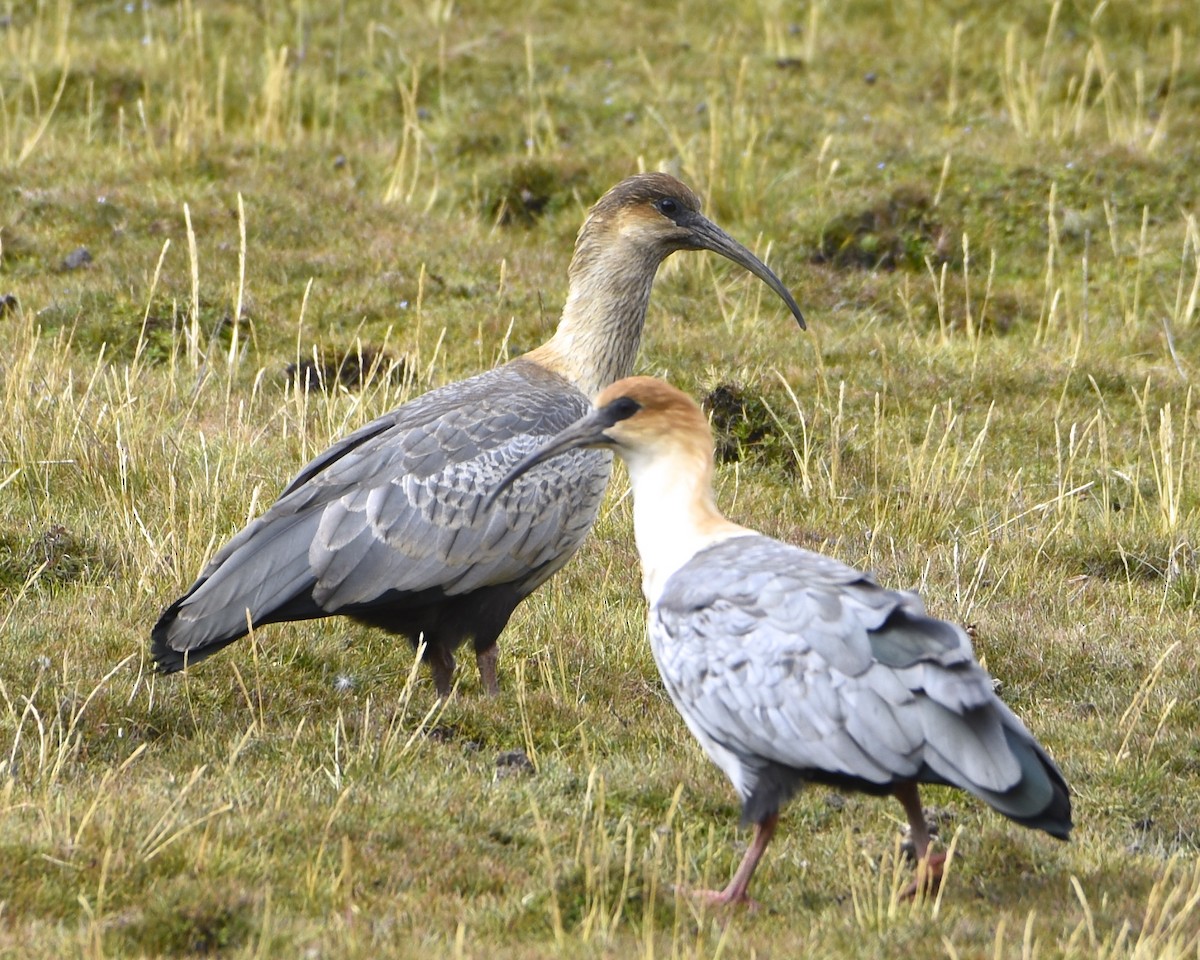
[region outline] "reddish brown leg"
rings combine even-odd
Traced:
[[[440,697],[445,698],[450,695],[452,688],[452,679],[455,667],[455,658],[451,652],[441,647],[427,648],[427,658],[429,662],[436,690]]]
[[[499,690],[497,676],[498,646],[494,644],[485,650],[477,651],[477,664],[483,689],[488,696],[499,696]]]
[[[747,895],[748,887],[758,864],[777,827],[779,817],[778,813],[774,813],[756,825],[753,839],[734,876],[725,889],[721,891],[694,891],[692,895],[714,905],[742,904],[752,907],[757,906]]]
[[[920,799],[918,786],[914,783],[907,783],[896,787],[893,792],[904,808],[910,827],[910,833],[918,866],[918,877],[901,893],[902,899],[911,899],[923,888],[925,893],[931,893],[937,890],[941,880],[946,856],[942,854],[929,855],[930,835]]]

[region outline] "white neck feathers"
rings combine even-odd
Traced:
[[[651,456],[633,451],[623,452],[633,488],[635,538],[643,570],[643,592],[651,605],[656,603],[669,577],[690,560],[696,553],[717,542],[755,532],[723,518],[715,505],[712,490],[712,466],[711,453],[691,445],[672,445],[668,453],[659,447]]]

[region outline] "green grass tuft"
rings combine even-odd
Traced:
[[[1200,936],[1200,700],[1196,696],[1200,505],[1200,230],[1197,226],[1200,105],[1195,4],[696,3],[607,9],[571,2],[514,14],[512,4],[82,4],[10,4],[0,26],[0,860],[0,955],[33,956],[708,956],[1196,957]],[[440,706],[406,644],[342,621],[268,627],[183,677],[152,677],[146,655],[149,626],[219,546],[331,441],[427,388],[479,371],[545,340],[562,306],[570,248],[587,204],[623,175],[654,167],[682,175],[728,232],[759,252],[794,290],[810,325],[801,335],[762,284],[708,255],[675,256],[657,280],[638,369],[705,396],[723,449],[717,500],[735,520],[876,571],[884,584],[920,588],[932,612],[968,624],[1002,694],[1060,761],[1073,788],[1078,829],[1070,845],[1027,834],[950,789],[926,794],[955,858],[941,901],[904,904],[899,809],[889,801],[808,790],[790,806],[753,889],[764,909],[733,918],[702,911],[679,889],[725,882],[747,842],[730,789],[691,740],[661,688],[646,644],[626,482],[620,470],[593,537],[570,566],[522,607],[501,642],[503,696],[487,701],[468,662],[459,698]]]

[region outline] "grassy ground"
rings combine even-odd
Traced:
[[[1200,312],[1200,15],[1193,3],[711,2],[647,5],[452,3],[27,2],[6,6],[0,29],[0,630],[0,954],[15,956],[760,956],[1139,957],[1200,955],[1200,700],[1197,695],[1200,497]],[[1067,846],[1020,830],[959,793],[927,791],[955,860],[939,901],[898,904],[898,804],[812,789],[791,805],[755,885],[762,911],[730,917],[700,911],[672,885],[724,882],[745,843],[732,793],[666,702],[645,642],[624,477],[582,555],[520,610],[502,641],[503,696],[485,701],[469,663],[461,695],[442,708],[404,645],[341,621],[266,629],[185,676],[154,679],[145,660],[149,626],[216,548],[330,440],[408,397],[541,342],[558,316],[571,242],[587,204],[626,173],[662,165],[701,191],[718,223],[768,256],[804,307],[811,329],[801,336],[761,286],[707,256],[679,255],[658,283],[639,368],[707,395],[726,446],[718,497],[734,519],[877,570],[885,583],[920,587],[934,613],[975,625],[978,649],[1009,701],[1059,760],[1075,792],[1077,834]],[[298,389],[315,371],[339,383],[330,392]]]

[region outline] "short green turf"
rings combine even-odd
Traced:
[[[702,0],[694,3],[198,2],[27,0],[0,8],[0,905],[0,956],[459,957],[1197,957],[1200,953],[1200,701],[1198,641],[1200,497],[1200,6],[1178,0],[1151,3]],[[589,204],[623,175],[661,167],[702,193],[711,217],[770,261],[806,311],[807,334],[757,281],[709,255],[679,254],[660,271],[638,367],[707,399],[720,438],[718,501],[735,520],[876,571],[885,584],[919,588],[933,613],[968,624],[1002,694],[1058,760],[1074,790],[1076,831],[1069,845],[1021,829],[954,790],[925,791],[952,864],[939,898],[905,903],[897,803],[812,789],[791,804],[754,884],[755,913],[702,911],[681,889],[725,883],[746,844],[731,788],[701,754],[663,693],[646,644],[626,481],[619,470],[596,531],[574,562],[520,609],[501,641],[502,696],[484,699],[468,655],[459,695],[441,707],[406,643],[340,620],[266,628],[181,677],[155,678],[147,660],[148,629],[217,548],[331,440],[421,391],[486,368],[547,338],[563,301],[572,239]]]

